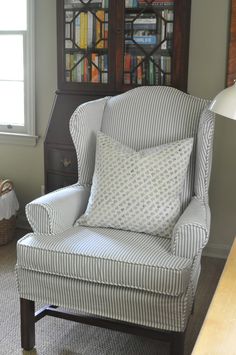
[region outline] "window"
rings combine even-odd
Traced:
[[[34,0],[11,0],[10,2],[5,0],[0,0],[0,131],[1,138],[8,137],[12,135],[16,137],[22,136],[35,139],[35,107],[34,49]]]

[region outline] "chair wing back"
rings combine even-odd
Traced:
[[[183,190],[182,203],[182,208],[185,208],[193,194],[207,198],[208,194],[208,187],[211,163],[213,133],[214,129],[214,114],[207,110],[210,101],[191,96],[171,87],[157,86],[151,87],[142,87],[131,90],[123,94],[109,98],[94,101],[80,106],[75,112],[71,120],[71,133],[77,151],[79,171],[79,184],[91,184],[92,177],[94,166],[95,144],[95,131],[100,130],[121,142],[137,150],[155,146],[190,137],[194,137],[194,146],[188,173]]]

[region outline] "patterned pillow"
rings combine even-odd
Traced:
[[[108,227],[146,233],[165,237],[169,237],[180,213],[180,196],[186,174],[193,143],[193,139],[190,138],[137,152],[129,147],[125,146],[100,132],[97,133],[97,141],[95,168],[89,201],[85,213],[80,217],[76,223],[85,226]]]

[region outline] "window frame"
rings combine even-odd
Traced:
[[[0,30],[0,34],[14,35],[18,34],[23,35],[23,45],[24,67],[24,126],[13,126],[12,128],[8,128],[7,125],[0,125],[0,143],[8,143],[30,145],[35,145],[37,140],[37,136],[35,134],[36,127],[35,122],[35,0],[27,0],[27,30]]]

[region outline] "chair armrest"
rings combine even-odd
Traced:
[[[90,187],[84,187],[76,184],[55,191],[47,194],[29,203],[26,207],[26,215],[31,226],[34,232],[45,234],[55,234],[62,232],[71,227],[79,216],[85,212],[90,192]]]
[[[207,202],[204,201],[195,197],[194,197],[179,219],[174,228],[172,233],[171,250],[172,254],[178,256],[186,258],[192,258],[197,255],[204,247],[207,243],[209,237],[210,223],[210,210]]]

